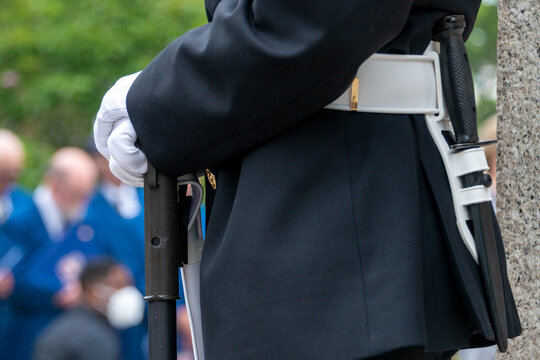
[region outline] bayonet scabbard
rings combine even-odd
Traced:
[[[455,143],[452,147],[456,151],[461,151],[480,146],[478,135],[473,80],[470,66],[463,39],[463,33],[466,26],[464,16],[460,15],[452,15],[444,18],[436,23],[434,29],[434,39],[440,42],[440,49],[441,71],[445,101],[454,131]],[[490,201],[483,201],[467,205],[470,221],[469,225],[477,249],[479,266],[481,271],[490,319],[500,351],[506,351],[508,334],[504,293],[503,289],[501,267],[494,230],[494,226]],[[471,172],[460,177],[464,189],[480,186],[486,186],[489,182],[483,172]]]

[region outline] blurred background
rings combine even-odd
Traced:
[[[0,127],[8,128],[22,137],[27,153],[26,167],[19,182],[30,190],[38,184],[47,160],[56,148],[67,145],[84,146],[103,95],[119,77],[141,70],[158,52],[179,35],[206,22],[203,0],[84,0],[78,1],[56,0],[3,0],[0,16]],[[496,0],[484,1],[474,30],[467,44],[476,80],[479,120],[483,121],[495,112],[496,80],[496,43],[497,17]]]
[[[93,121],[103,95],[119,77],[141,70],[161,50],[174,39],[188,30],[204,23],[206,19],[202,0],[86,0],[78,1],[56,0],[3,0],[0,15],[0,102],[0,127],[8,128],[22,137],[27,151],[26,169],[20,180],[21,184],[33,189],[40,179],[46,162],[55,148],[68,145],[84,146],[87,141]]]

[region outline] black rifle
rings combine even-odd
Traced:
[[[466,25],[463,15],[453,15],[446,17],[435,24],[434,31],[435,40],[440,41],[441,69],[444,95],[455,137],[451,148],[458,151],[485,145],[492,142],[479,142],[477,127],[476,109],[473,84],[471,71],[463,39],[463,32]],[[508,336],[506,312],[501,270],[492,214],[491,202],[484,202],[468,206],[471,232],[474,238],[491,320],[499,350],[503,352],[507,350],[507,342]],[[492,178],[482,172],[477,172],[462,176],[461,180],[464,188],[480,185],[490,187]]]
[[[186,196],[185,186],[179,190],[176,177],[171,177],[158,173],[149,163],[149,170],[145,176],[144,195],[145,217],[145,299],[148,303],[149,360],[175,360],[177,356],[176,335],[176,301],[179,297],[179,280],[178,273],[183,261],[185,262],[187,254],[187,216],[186,209],[190,209],[185,203],[190,201]]]

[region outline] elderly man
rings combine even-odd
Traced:
[[[13,133],[6,129],[0,129],[0,323],[6,317],[9,310],[5,299],[11,295],[14,285],[14,278],[12,272],[12,268],[17,264],[20,259],[20,252],[15,248],[13,248],[13,243],[6,237],[2,226],[5,222],[12,214],[20,212],[31,204],[31,199],[23,189],[15,184],[23,168],[25,157],[24,147],[20,139]],[[0,332],[0,354],[4,345],[4,334]]]
[[[77,282],[77,277],[88,256],[99,253],[94,228],[81,222],[85,216],[87,204],[96,182],[98,173],[94,162],[83,150],[76,148],[64,148],[59,150],[52,156],[48,170],[42,182],[33,193],[33,206],[18,214],[14,214],[4,226],[7,235],[19,250],[22,255],[22,261],[14,268],[15,286],[10,301],[10,315],[3,323],[8,329],[6,340],[10,359],[28,359],[30,355],[30,345],[36,334],[65,308],[75,305],[79,299],[80,289]]]
[[[25,158],[25,154],[23,144],[15,134],[8,130],[4,129],[0,129],[0,225],[4,223],[10,216],[14,212],[21,211],[24,207],[30,203],[29,196],[15,184],[23,168]]]

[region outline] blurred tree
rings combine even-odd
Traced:
[[[0,127],[7,127],[21,134],[27,145],[28,155],[28,170],[23,176],[22,182],[33,188],[41,176],[43,164],[51,152],[58,147],[68,145],[84,146],[91,130],[91,125],[103,95],[118,77],[140,70],[165,46],[183,33],[206,22],[203,0],[82,0],[78,1],[58,0],[3,0],[0,15],[0,106]],[[496,57],[496,4],[491,0],[483,6],[474,31],[468,43],[468,47],[478,86],[478,104],[480,119],[494,112],[494,77]]]
[[[484,2],[478,15],[474,29],[469,39],[466,44],[473,71],[475,81],[478,118],[480,123],[496,112],[496,79],[497,49],[496,45],[497,39],[497,0],[488,0]]]
[[[91,125],[102,96],[118,77],[140,70],[162,49],[176,37],[206,21],[202,0],[83,0],[79,1],[57,0],[3,0],[0,15],[0,101],[0,127],[7,127],[21,134],[27,145],[29,171],[24,174],[22,182],[31,187],[40,179],[42,165],[38,165],[56,147],[68,145],[84,146],[91,131]]]

